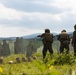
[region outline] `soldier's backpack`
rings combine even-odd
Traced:
[[[44,37],[44,41],[47,42],[51,42],[52,44],[53,40],[53,35],[49,33],[45,33]]]
[[[69,34],[61,34],[60,39],[61,42],[69,44],[70,43],[70,39],[68,35]]]
[[[60,39],[63,40],[68,40],[69,39],[68,34],[61,34]]]

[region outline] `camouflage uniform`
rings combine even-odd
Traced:
[[[66,49],[66,53],[69,53],[69,46],[70,40],[69,36],[66,32],[66,30],[64,30],[60,33],[62,34],[59,34],[58,39],[60,42],[60,53],[63,53],[64,51],[64,47]]]
[[[52,43],[53,43],[53,34],[51,34],[49,29],[45,29],[45,33],[42,33],[44,34],[37,36],[43,38],[42,40],[44,46],[43,47],[43,52],[42,50],[43,56],[43,60],[46,56],[47,50],[49,50],[50,54],[53,54]],[[52,41],[48,41],[44,39],[44,37],[45,37],[48,32],[52,37],[50,40],[52,40]],[[49,37],[48,36],[48,38],[49,38]]]
[[[2,45],[0,41],[0,57],[2,54]]]
[[[74,48],[74,54],[76,57],[76,24],[74,27],[75,31],[73,33],[72,44]]]

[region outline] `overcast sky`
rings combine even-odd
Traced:
[[[22,36],[31,34],[36,33],[40,33],[44,32],[44,29],[49,28],[51,32],[56,32],[58,33],[62,31],[60,30],[66,29],[68,33],[69,32],[73,32],[74,31],[73,27],[76,23],[76,0],[0,0],[0,37],[18,36]]]

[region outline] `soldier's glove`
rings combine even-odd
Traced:
[[[37,37],[41,37],[39,34]]]

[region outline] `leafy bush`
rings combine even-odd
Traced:
[[[44,61],[46,63],[50,63],[52,65],[59,65],[70,64],[68,65],[75,63],[76,58],[73,53],[69,54],[63,53],[64,54],[59,54],[55,53],[52,55],[51,56],[48,52],[47,55]]]
[[[8,64],[7,62],[11,60],[15,62],[16,62],[15,59],[17,57],[21,58],[20,59],[20,61],[22,57],[25,57],[25,54],[22,54],[12,55],[4,58],[4,63],[2,64],[0,64],[0,67],[2,67],[2,71],[3,70],[1,74],[0,75],[24,75],[22,74],[31,75],[72,75],[72,71],[73,69],[76,70],[76,62],[75,61],[76,57],[73,56],[73,54],[64,54],[66,53],[62,54],[59,54],[55,53],[52,55],[51,55],[48,53],[47,52],[46,59],[44,60],[42,60],[42,54],[40,53],[34,54],[34,56],[38,58],[36,60],[32,59],[32,61],[28,62],[29,61],[23,62],[22,61],[20,63]]]

